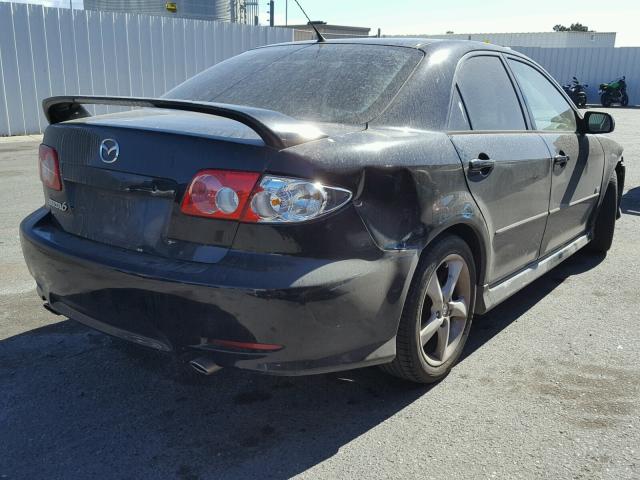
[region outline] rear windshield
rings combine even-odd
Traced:
[[[388,104],[423,56],[421,51],[407,48],[369,45],[330,44],[303,44],[263,48],[247,52],[213,66],[169,91],[164,98],[226,103],[274,110],[301,120],[355,124],[363,124],[375,118]]]

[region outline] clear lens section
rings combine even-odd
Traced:
[[[319,183],[292,178],[265,176],[260,183],[258,190],[254,195],[250,204],[252,212],[256,217],[253,221],[274,223],[283,222],[299,222],[312,219],[334,210],[345,204],[351,197],[351,193],[347,190],[325,186]]]
[[[216,195],[216,202],[217,206],[220,210],[226,214],[231,214],[235,212],[238,208],[239,204],[239,198],[236,192],[232,188],[224,187],[218,191]]]
[[[41,170],[42,178],[45,183],[49,185],[55,182],[56,178],[55,166],[53,160],[51,156],[47,156],[41,163]]]

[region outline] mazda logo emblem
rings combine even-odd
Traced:
[[[114,163],[118,159],[119,153],[119,146],[117,142],[113,139],[108,138],[103,140],[100,145],[99,151],[99,155],[101,159],[104,163]]]

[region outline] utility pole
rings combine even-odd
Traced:
[[[285,0],[285,26],[288,26],[288,0]]]
[[[269,3],[269,17],[270,27],[274,27],[274,11],[275,9],[274,4],[274,0],[270,0]]]

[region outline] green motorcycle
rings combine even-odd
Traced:
[[[630,101],[626,92],[626,84],[625,75],[623,77],[614,82],[600,84],[599,91],[601,95],[601,104],[605,107],[609,107],[614,103],[619,103],[623,106],[627,106]]]

